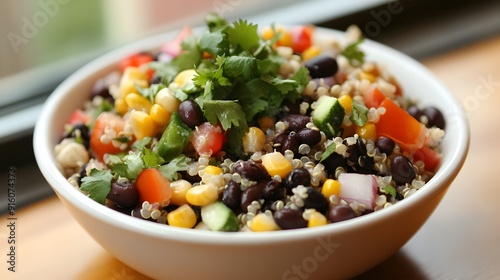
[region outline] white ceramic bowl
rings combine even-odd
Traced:
[[[57,168],[53,150],[61,135],[64,123],[75,109],[82,105],[95,81],[114,69],[122,58],[133,52],[158,48],[163,43],[173,38],[174,32],[147,39],[105,55],[88,64],[73,74],[57,88],[49,98],[37,123],[34,134],[34,149],[37,162],[45,178],[68,210],[81,225],[94,239],[119,260],[136,270],[155,279],[261,279],[343,279],[355,276],[379,264],[403,246],[431,215],[462,166],[469,147],[469,131],[465,115],[456,99],[432,74],[419,63],[395,50],[368,40],[362,46],[370,59],[386,65],[399,81],[406,95],[421,100],[424,105],[433,104],[444,113],[447,124],[443,147],[443,156],[441,166],[435,176],[417,193],[387,209],[340,223],[313,228],[261,233],[224,233],[175,228],[146,221],[124,215],[95,202],[72,187]],[[336,38],[343,38],[342,32],[317,28],[317,37],[332,36]]]

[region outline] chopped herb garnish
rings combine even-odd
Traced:
[[[341,54],[348,59],[351,65],[355,65],[356,66],[361,64],[364,62],[364,58],[365,56],[364,52],[359,49],[359,45],[363,42],[363,38],[360,38],[355,42],[349,45],[343,50]]]
[[[352,114],[350,118],[350,120],[354,123],[359,126],[363,126],[367,122],[368,116],[368,108],[363,104],[359,102],[355,101],[353,101],[352,106]]]
[[[324,161],[325,160],[332,154],[336,151],[336,145],[333,141],[331,144],[327,146],[321,157],[320,162]]]
[[[151,151],[150,149],[144,148],[143,151],[142,159],[146,168],[151,167],[158,167],[165,162],[165,160],[157,154]]]
[[[163,84],[153,84],[149,87],[147,88],[143,88],[139,86],[136,84],[135,86],[136,88],[141,94],[143,96],[149,100],[154,103],[155,97],[158,92],[165,87]]]
[[[161,173],[168,179],[171,181],[178,180],[179,176],[178,172],[181,171],[186,171],[188,168],[188,166],[191,161],[191,159],[183,154],[180,155],[174,158],[167,164],[163,165],[158,168]]]
[[[87,192],[89,197],[99,203],[104,204],[107,196],[111,189],[111,183],[113,176],[108,170],[98,170],[94,168],[91,170],[90,175],[82,178],[82,183],[80,189],[83,191]]]

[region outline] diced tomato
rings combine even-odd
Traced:
[[[223,145],[224,139],[224,134],[222,128],[218,126],[213,126],[210,122],[205,122],[196,128],[191,135],[190,140],[194,148],[198,154],[215,154],[221,150]]]
[[[162,51],[167,54],[175,58],[176,57],[182,52],[182,48],[181,45],[183,40],[193,34],[191,27],[187,26],[185,26],[176,36],[173,40],[167,43],[162,47]]]
[[[313,34],[314,28],[311,26],[297,26],[292,28],[291,28],[289,32],[290,32],[292,42],[291,43],[292,48],[295,53],[301,53],[308,48],[312,46],[313,42]]]
[[[146,64],[154,60],[154,58],[152,55],[145,53],[139,53],[130,56],[121,61],[120,65],[120,69],[122,73],[124,72],[127,67],[138,67],[144,64]],[[150,68],[150,69],[147,70],[148,78],[151,79],[154,75],[154,70]]]
[[[154,60],[154,58],[151,54],[143,53],[139,53],[130,56],[122,60],[120,64],[120,69],[122,72],[128,67],[138,67],[142,65],[150,62]]]
[[[389,98],[385,98],[380,107],[387,109],[385,113],[381,115],[379,120],[376,124],[377,137],[384,136],[390,138],[398,144],[403,149],[409,151],[413,151],[421,148],[427,142],[427,128],[415,119],[409,114],[390,99]]]
[[[120,148],[113,145],[111,141],[104,143],[101,141],[101,137],[105,134],[106,127],[112,125],[113,129],[116,133],[116,135],[123,130],[125,123],[123,119],[117,115],[110,112],[105,111],[100,114],[97,118],[94,125],[91,135],[90,142],[90,148],[96,158],[102,161],[105,154],[115,154],[121,152]]]
[[[437,152],[426,145],[423,146],[423,147],[415,151],[415,152],[413,156],[414,161],[420,161],[424,162],[425,166],[425,170],[430,171],[434,171],[440,163],[441,157],[438,152]]]
[[[136,182],[136,186],[139,193],[139,198],[141,205],[144,201],[148,201],[151,204],[155,203],[159,203],[161,207],[168,205],[173,192],[171,187],[170,182],[158,169],[152,168],[148,168],[141,171],[137,178]]]
[[[369,108],[374,107],[376,108],[380,107],[380,106],[385,99],[387,97],[382,92],[375,87],[373,90],[369,91],[365,94],[364,95],[364,101],[365,105]]]
[[[78,123],[82,123],[86,125],[88,125],[90,124],[92,120],[92,116],[89,114],[79,109],[78,109],[73,112],[68,121],[68,122],[70,125],[74,125]]]

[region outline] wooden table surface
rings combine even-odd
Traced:
[[[500,279],[500,184],[497,180],[498,164],[495,160],[500,159],[500,144],[496,138],[500,136],[500,35],[424,61],[423,62],[456,96],[468,113],[471,129],[471,142],[469,155],[461,171],[440,205],[428,221],[404,247],[390,259],[355,279]],[[7,216],[1,217],[0,242],[1,246],[0,279],[149,279],[117,260],[97,244],[71,217],[55,196],[16,211],[17,222],[16,235],[17,246],[16,273],[8,271],[6,249],[8,237]]]

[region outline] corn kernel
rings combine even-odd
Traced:
[[[126,95],[124,99],[128,107],[128,108],[149,113],[150,109],[151,109],[152,103],[148,99],[141,95],[136,93],[130,93]]]
[[[156,131],[156,125],[150,115],[144,112],[140,111],[132,111],[129,117],[129,121],[131,129],[135,137],[139,140],[145,137],[153,137]]]
[[[361,137],[368,140],[368,139],[373,141],[374,143],[377,139],[377,136],[375,124],[367,122],[364,126],[360,127],[358,126],[356,129],[356,133]]]
[[[192,79],[197,75],[196,70],[192,69],[188,69],[181,72],[175,77],[173,82],[175,83],[181,88],[190,83],[192,83]]]
[[[172,211],[167,214],[167,221],[170,226],[173,226],[185,228],[191,228],[196,225],[197,220],[196,215],[194,211],[189,205],[185,204],[183,204],[178,208]]]
[[[270,128],[274,127],[275,123],[275,121],[273,118],[266,116],[259,119],[258,120],[258,124],[261,130],[265,131]]]
[[[186,195],[187,191],[193,187],[191,183],[185,180],[181,179],[177,180],[170,183],[170,187],[172,188],[172,196],[170,199],[170,203],[176,205],[180,206],[188,203],[186,197]]]
[[[247,132],[243,138],[242,143],[243,141],[243,148],[245,153],[254,153],[262,150],[264,146],[266,138],[264,132],[260,129],[256,127],[250,127],[248,132]]]
[[[257,232],[272,231],[281,229],[279,227],[274,220],[272,216],[265,213],[259,213],[254,217],[250,220],[249,225],[250,230]]]
[[[219,167],[211,165],[209,165],[204,168],[204,173],[206,174],[215,175],[219,175],[223,173],[223,170]]]
[[[127,67],[124,72],[120,81],[119,88],[120,98],[124,98],[128,94],[132,92],[135,93],[139,93],[136,87],[136,85],[144,88],[149,86],[147,73],[142,72],[138,67]]]
[[[352,110],[353,101],[351,96],[347,94],[339,97],[338,100],[341,105],[344,109],[346,113],[349,112],[353,111]]]
[[[119,114],[123,115],[127,113],[128,111],[128,107],[124,99],[122,98],[117,98],[114,103],[115,107],[115,108]]]
[[[223,171],[220,167],[209,165],[203,169],[202,175],[201,177],[202,181],[206,184],[211,184],[217,187],[222,187],[226,184],[222,175]]]
[[[373,83],[374,81],[375,83],[376,79],[374,75],[370,73],[365,72],[361,72],[359,75],[359,80],[367,80]]]
[[[172,114],[166,110],[158,104],[153,104],[149,112],[151,117],[159,126],[163,126],[167,124],[169,121]]]
[[[308,222],[308,227],[313,227],[325,225],[328,223],[327,218],[321,213],[316,211],[310,214]]]
[[[313,45],[313,46],[310,47],[304,50],[301,55],[304,62],[305,61],[309,60],[314,57],[315,57],[321,53],[321,51],[318,47]]]
[[[280,36],[277,42],[278,47],[279,46],[286,46],[291,47],[292,45],[292,37],[289,31],[287,31],[284,27],[280,26],[279,26],[275,29],[279,34],[280,32]],[[268,27],[268,28],[264,29],[261,36],[264,40],[268,40],[272,39],[275,35],[274,31],[272,28]]]
[[[177,111],[178,108],[180,103],[178,99],[177,98],[173,96],[173,94],[170,89],[166,88],[164,88],[157,93],[155,97],[155,103],[159,105],[168,112],[172,113],[176,111]]]
[[[262,156],[262,163],[265,168],[267,171],[271,176],[272,177],[276,175],[281,176],[279,177],[284,178],[291,172],[292,168],[292,164],[286,159],[284,155],[279,152],[275,152],[271,153],[268,153]]]
[[[218,188],[211,184],[205,184],[201,185],[195,186],[189,189],[186,193],[186,200],[191,204],[197,206],[204,206],[217,201],[218,197]]]
[[[339,194],[341,185],[340,184],[337,180],[331,179],[327,179],[323,184],[321,191],[322,194],[328,199],[330,196]]]
[[[268,27],[264,28],[261,34],[262,39],[265,40],[271,40],[273,38],[274,34],[274,33],[271,27]]]

